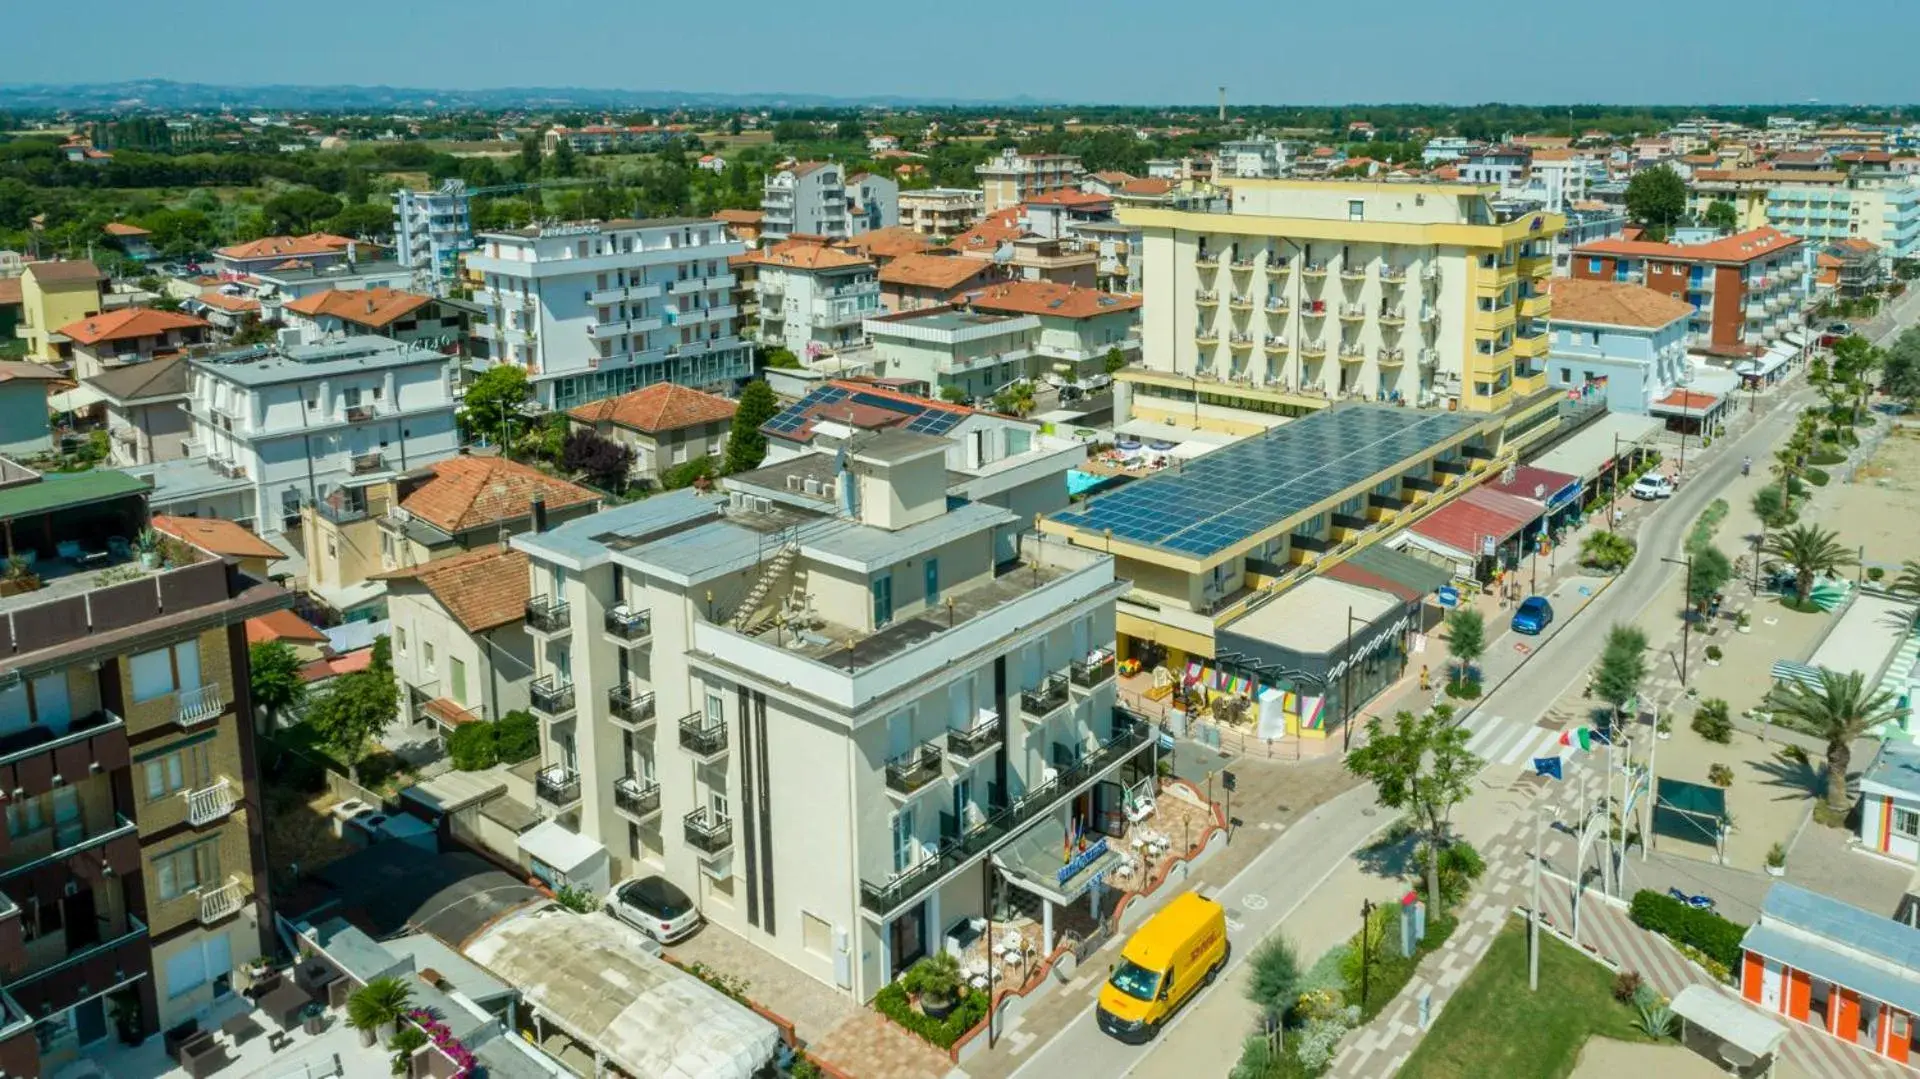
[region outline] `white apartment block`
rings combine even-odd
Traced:
[[[847,176],[842,166],[834,162],[803,162],[769,173],[763,183],[761,236],[764,243],[776,243],[795,235],[823,236],[836,241],[899,223],[898,185],[892,180],[869,173]]]
[[[735,280],[727,261],[745,250],[721,223],[708,218],[597,221],[485,233],[466,265],[483,280],[474,300],[487,310],[487,324],[473,327],[475,342],[484,342],[490,362],[515,364],[529,371],[538,405],[558,411],[665,380],[692,387],[730,387],[751,374],[750,349],[737,337],[739,310],[732,297]]]
[[[990,214],[1008,206],[1021,204],[1037,196],[1060,190],[1079,188],[1084,172],[1079,157],[1061,154],[1021,154],[1013,148],[1006,148],[999,156],[974,167],[982,181],[985,213]]]
[[[473,249],[474,242],[469,211],[469,199],[465,181],[450,178],[434,191],[396,190],[392,196],[395,220],[396,260],[413,273],[415,290],[443,297],[457,273],[460,254]]]
[[[1216,179],[1241,178],[1277,178],[1287,176],[1291,171],[1293,148],[1291,144],[1265,137],[1223,142],[1218,149],[1215,170]]]
[[[749,256],[756,268],[755,287],[760,309],[759,331],[762,342],[786,348],[803,358],[860,344],[862,320],[881,314],[881,285],[875,263],[841,249],[824,245],[817,237],[805,237],[758,249]]]
[[[1114,706],[1114,600],[1124,589],[1108,556],[1022,535],[1018,514],[984,502],[949,501],[948,465],[965,446],[932,434],[841,430],[841,444],[730,477],[715,497],[677,491],[510,541],[531,557],[528,621],[536,652],[532,702],[543,728],[538,807],[612,855],[617,875],[661,872],[694,897],[705,917],[854,1000],[865,1001],[969,919],[1018,909],[1056,935],[1056,913],[1082,899],[1109,857],[1080,859],[1063,871],[1060,851],[1072,831],[1109,825],[1120,812],[1122,784],[1152,776],[1153,741],[1147,729]]]
[[[1457,136],[1438,136],[1429,140],[1422,149],[1422,160],[1424,165],[1430,166],[1456,161],[1468,154],[1476,145],[1472,140]]]
[[[351,336],[323,344],[263,346],[191,359],[187,408],[192,416],[188,455],[206,460],[219,474],[248,488],[259,533],[270,534],[298,528],[300,506],[343,496],[348,489],[391,480],[397,474],[457,453],[455,376],[457,361],[428,348],[367,336]]]
[[[946,238],[956,236],[970,228],[984,216],[985,195],[981,190],[968,188],[931,188],[901,192],[898,198],[899,223],[923,235]]]

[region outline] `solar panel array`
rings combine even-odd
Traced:
[[[1380,472],[1476,425],[1481,420],[1458,413],[1433,413],[1383,406],[1359,405],[1326,410],[1229,445],[1181,465],[1179,472],[1163,472],[1092,499],[1081,508],[1053,515],[1055,521],[1095,533],[1111,532],[1114,539],[1200,557],[1210,555],[1361,483]]]
[[[913,416],[903,429],[912,432],[931,435],[944,435],[964,418],[965,412],[941,408],[930,402],[920,402],[834,385],[827,385],[816,388],[763,425],[761,430],[768,434],[798,437],[816,418],[831,418],[830,406],[823,417],[821,407],[846,402]]]

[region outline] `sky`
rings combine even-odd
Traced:
[[[329,0],[316,4],[235,4],[228,0],[93,0],[82,17],[68,4],[12,0],[5,22],[12,48],[0,84],[109,82],[141,77],[224,84],[351,84],[458,89],[537,86],[990,100],[1018,97],[1085,103],[1211,104],[1224,83],[1231,103],[1272,105],[1392,102],[1798,103],[1881,104],[1919,101],[1920,4],[1909,0],[1640,0],[1549,4],[1494,0],[1217,0],[1169,4],[1164,0],[1025,0],[1019,3],[817,3],[804,0],[725,0],[719,3],[599,0]]]

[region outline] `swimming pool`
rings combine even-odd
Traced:
[[[1105,476],[1076,469],[1069,469],[1066,473],[1067,490],[1070,498],[1096,491],[1112,482],[1115,477]]]

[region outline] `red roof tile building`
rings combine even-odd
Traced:
[[[567,413],[571,429],[587,429],[630,448],[634,452],[633,478],[660,485],[675,468],[706,458],[717,458],[724,452],[736,406],[733,400],[670,383],[657,383],[640,390],[579,406]]]
[[[90,378],[109,368],[148,360],[180,352],[189,346],[207,341],[211,327],[207,321],[184,313],[134,307],[92,315],[60,327],[57,332],[68,339],[61,351],[74,360],[73,374],[78,378]]]
[[[1573,278],[1631,282],[1689,303],[1696,312],[1689,325],[1692,348],[1714,355],[1739,359],[1759,353],[1801,322],[1809,291],[1802,266],[1802,242],[1770,227],[1756,229],[1704,243],[1685,244],[1619,239],[1595,241],[1575,248],[1571,266]]]

